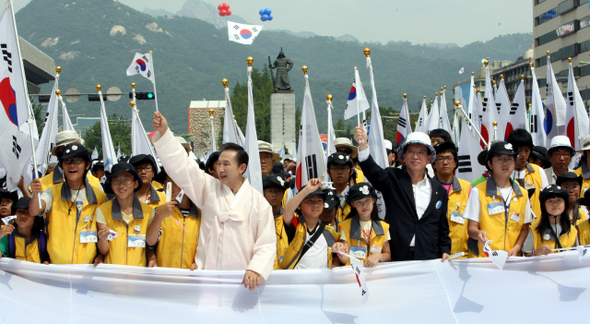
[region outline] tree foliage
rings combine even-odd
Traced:
[[[109,128],[111,133],[112,140],[116,150],[119,143],[121,146],[121,153],[124,155],[131,155],[131,119],[126,119],[116,114],[114,114],[108,117]],[[91,153],[95,147],[98,148],[99,154],[102,158],[102,149],[101,126],[99,121],[89,128],[84,135],[85,145]]]

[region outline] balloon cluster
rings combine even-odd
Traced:
[[[223,17],[224,16],[230,16],[231,14],[231,10],[229,10],[230,6],[229,4],[224,2],[225,3],[221,3],[223,4],[218,5],[219,15]]]
[[[261,20],[264,21],[271,21],[273,18],[272,14],[271,16],[272,10],[269,8],[263,8],[265,9],[260,9],[259,13],[261,16]]]

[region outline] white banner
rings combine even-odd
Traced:
[[[5,258],[0,259],[0,297],[2,301],[2,320],[8,323],[53,322],[87,323],[132,322],[169,323],[205,320],[209,322],[269,323],[296,322],[331,323],[377,323],[394,316],[397,323],[560,323],[565,318],[582,319],[584,309],[590,302],[590,259],[580,261],[577,250],[543,257],[523,258],[511,257],[501,271],[487,259],[458,260],[442,263],[438,260],[422,261],[394,262],[364,269],[366,280],[371,293],[366,303],[362,304],[356,277],[348,266],[330,270],[274,270],[267,281],[254,291],[246,290],[241,283],[244,271],[195,271],[161,268],[142,268],[101,264],[96,269],[89,265],[42,265]],[[526,309],[522,304],[534,300],[535,307]]]

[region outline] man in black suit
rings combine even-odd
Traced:
[[[391,225],[389,230],[391,237],[390,245],[392,261],[407,260],[420,260],[440,258],[444,261],[449,257],[451,246],[447,216],[447,206],[448,200],[447,191],[437,180],[429,178],[426,174],[426,164],[434,162],[436,154],[430,143],[430,138],[426,134],[418,132],[411,133],[403,144],[398,147],[398,155],[403,157],[407,167],[405,169],[389,168],[383,169],[376,164],[370,155],[366,130],[361,127],[356,127],[355,134],[355,139],[359,144],[359,161],[366,178],[373,184],[374,188],[382,192],[386,205],[386,215],[385,220]]]

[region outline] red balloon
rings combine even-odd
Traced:
[[[218,8],[219,11],[223,10],[223,8],[222,4],[219,4],[217,8]]]
[[[225,10],[220,10],[219,15],[222,16],[226,16],[227,15],[227,11]]]
[[[230,12],[232,11],[228,9],[227,12],[227,16],[230,16],[232,12]]]
[[[224,2],[223,4],[222,2],[223,9],[228,10],[230,6],[228,5],[230,4],[228,4]]]

